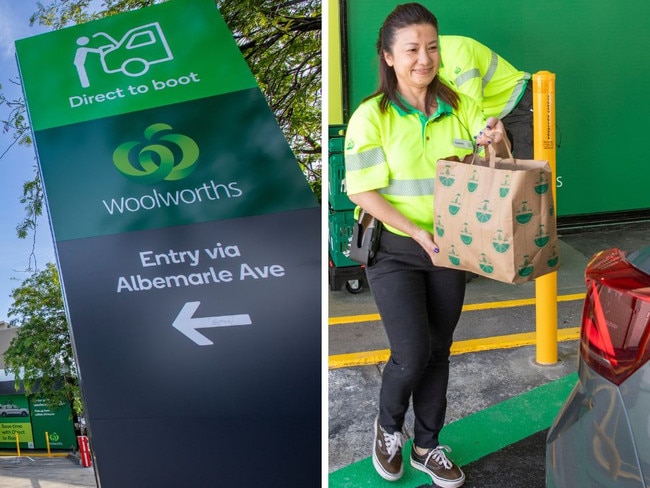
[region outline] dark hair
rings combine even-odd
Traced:
[[[403,109],[407,110],[397,93],[397,79],[394,69],[386,63],[383,52],[391,52],[394,42],[395,32],[399,29],[413,25],[430,24],[438,31],[438,22],[433,13],[419,3],[407,3],[398,6],[388,15],[379,31],[379,35],[376,46],[379,57],[379,89],[366,100],[381,94],[380,110],[385,113],[392,102],[396,104]],[[441,82],[440,82],[437,74],[428,86],[425,103],[430,107],[437,96],[454,108],[458,106],[459,97],[453,90]]]

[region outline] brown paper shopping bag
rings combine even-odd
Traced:
[[[434,190],[434,238],[440,250],[435,260],[436,265],[466,270],[506,283],[521,283],[559,269],[556,221],[552,191],[552,174],[548,161],[497,158],[490,147],[487,160],[473,155],[467,156],[464,161],[438,160]]]

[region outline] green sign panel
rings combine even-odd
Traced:
[[[115,233],[316,207],[316,202],[246,63],[212,1],[177,1],[18,41],[16,45],[31,122],[34,129],[54,233],[57,241]],[[177,26],[192,26],[191,36]]]
[[[77,442],[75,433],[71,419],[71,410],[69,406],[62,404],[58,409],[50,409],[43,400],[32,399],[30,412],[31,414],[34,443],[34,449],[46,449],[49,441],[50,449],[72,450],[77,448]]]
[[[135,112],[39,131],[37,137],[41,165],[46,186],[52,223],[57,241],[109,234],[287,211],[315,206],[316,202],[259,89],[247,89],[223,95]],[[232,123],[233,114],[247,113],[247,122],[243,125]]]
[[[214,1],[171,0],[171,2],[132,12],[124,16],[117,16],[17,41],[16,48],[33,130],[37,131],[94,119],[251,88],[257,88],[257,84],[221,16],[217,14]],[[206,30],[206,20],[212,25]]]
[[[27,397],[24,395],[4,395],[0,397],[0,447],[14,449],[15,450],[17,439],[21,448],[33,448],[33,435],[30,414]]]
[[[38,449],[47,449],[48,440],[50,449],[58,449],[71,450],[77,446],[76,438],[71,418],[71,410],[69,406],[63,405],[54,411],[46,405],[44,401],[35,399],[28,400],[25,395],[18,394],[16,395],[0,396],[0,447],[7,449],[16,449],[16,435],[21,448]]]

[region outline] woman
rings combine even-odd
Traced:
[[[346,182],[349,199],[383,222],[384,227],[375,261],[365,270],[389,340],[391,356],[383,372],[372,457],[375,468],[382,477],[390,481],[400,479],[403,471],[401,450],[404,440],[401,432],[411,396],[415,416],[414,439],[410,462],[412,466],[430,475],[436,484],[444,488],[460,487],[464,482],[465,475],[447,456],[448,447],[439,445],[438,437],[445,420],[450,348],[464,299],[465,272],[435,266],[432,259],[438,250],[433,235],[433,185],[437,160],[455,156],[462,157],[472,152],[475,145],[505,144],[503,124],[496,118],[489,119],[487,127],[478,105],[439,82],[438,24],[434,15],[419,3],[410,3],[399,6],[389,14],[380,30],[377,48],[380,60],[380,86],[378,92],[364,101],[350,118],[346,135]]]

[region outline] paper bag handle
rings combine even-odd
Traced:
[[[495,161],[497,156],[495,146],[488,144],[486,147],[486,158],[489,163],[490,168],[495,168]],[[514,159],[509,147],[505,144],[506,149],[507,157],[499,156],[503,159],[511,159],[516,165],[516,160]]]
[[[486,162],[488,162],[490,168],[494,169],[496,164],[496,152],[492,146],[488,145],[485,150]],[[470,164],[471,165],[475,164],[479,156],[478,154],[478,150],[480,146],[476,145],[474,150]]]

